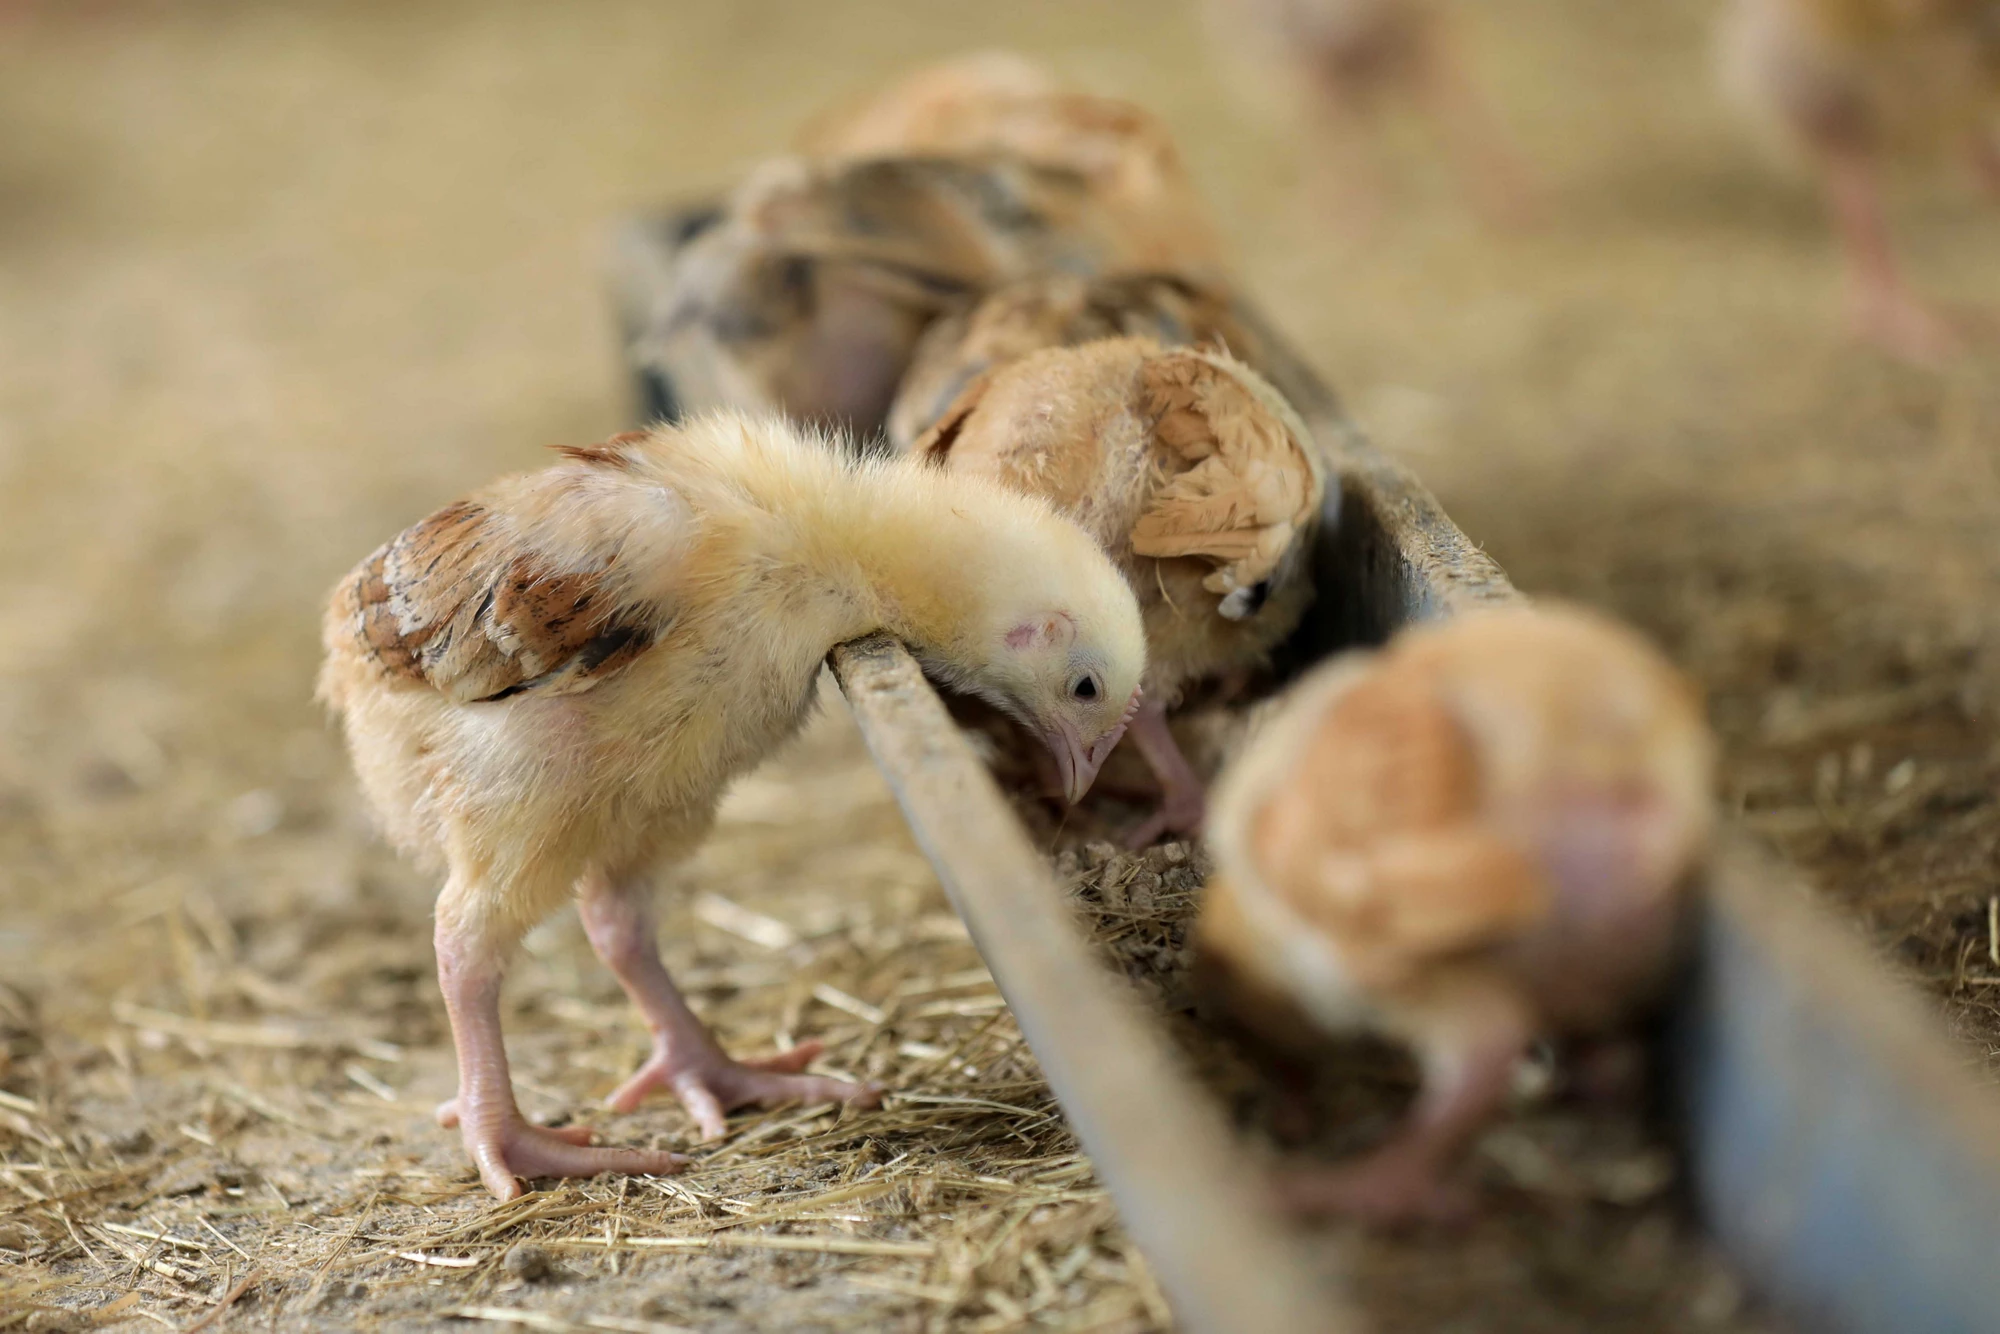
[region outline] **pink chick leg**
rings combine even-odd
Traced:
[[[654,1089],[671,1090],[693,1118],[705,1139],[718,1139],[726,1133],[726,1113],[741,1106],[843,1102],[866,1107],[880,1103],[880,1087],[799,1073],[822,1050],[819,1043],[805,1043],[775,1057],[740,1063],[725,1054],[676,988],[659,957],[649,888],[640,881],[590,874],[580,884],[579,911],[587,934],[599,958],[609,967],[644,1018],[653,1036],[653,1054],[606,1100],[611,1109],[630,1112]]]
[[[450,890],[440,902],[436,938],[439,978],[458,1054],[459,1096],[439,1106],[436,1119],[445,1127],[456,1126],[485,1186],[503,1203],[522,1194],[521,1178],[594,1176],[602,1173],[669,1174],[681,1170],[688,1160],[670,1152],[617,1148],[593,1148],[588,1127],[545,1128],[532,1125],[521,1115],[513,1095],[498,1006],[506,949],[458,913]]]
[[[1506,998],[1481,996],[1460,1009],[1426,1038],[1421,1047],[1424,1080],[1421,1093],[1405,1125],[1375,1151],[1352,1163],[1306,1172],[1289,1165],[1277,1183],[1281,1204],[1294,1213],[1310,1216],[1340,1214],[1387,1226],[1425,1220],[1448,1222],[1463,1219],[1472,1209],[1469,1188],[1450,1179],[1450,1169],[1469,1141],[1500,1110],[1508,1094],[1513,1066],[1533,1032],[1516,1005]]]
[[[1200,831],[1206,818],[1206,786],[1192,768],[1169,729],[1163,706],[1145,699],[1132,719],[1127,734],[1158,779],[1163,793],[1159,810],[1125,838],[1128,848],[1144,848],[1165,834],[1194,835]]]
[[[1339,229],[1358,240],[1366,240],[1382,230],[1391,190],[1375,139],[1375,116],[1365,94],[1343,86],[1334,75],[1323,75],[1314,81],[1313,98],[1315,155],[1308,179],[1309,187],[1321,207],[1332,213]]]
[[[2000,130],[1985,130],[1974,137],[1970,147],[1970,158],[1973,171],[1981,186],[1996,202],[2000,202]]]
[[[1860,332],[1900,359],[1920,364],[1934,364],[1959,350],[1960,338],[1943,316],[1909,290],[1894,256],[1883,208],[1880,187],[1873,166],[1860,152],[1832,151],[1826,157],[1827,190],[1837,229],[1847,256],[1853,294],[1854,320]]]
[[[1534,210],[1536,190],[1532,174],[1483,98],[1454,43],[1443,32],[1433,32],[1420,69],[1418,92],[1441,128],[1478,207],[1490,223],[1505,228],[1529,222]]]

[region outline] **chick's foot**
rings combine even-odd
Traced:
[[[810,1041],[777,1056],[749,1062],[735,1061],[722,1051],[673,983],[660,960],[648,893],[637,881],[594,874],[580,883],[579,911],[589,940],[644,1017],[654,1036],[652,1056],[606,1100],[611,1109],[629,1113],[655,1088],[672,1092],[695,1120],[704,1138],[714,1140],[726,1134],[726,1115],[732,1109],[749,1105],[848,1103],[866,1107],[880,1103],[880,1087],[800,1073],[822,1051],[822,1044]]]
[[[553,1129],[534,1126],[523,1118],[514,1099],[497,1007],[505,954],[488,930],[481,930],[475,912],[468,913],[455,885],[441,896],[436,940],[440,985],[450,1017],[459,1065],[459,1094],[437,1108],[437,1121],[446,1128],[456,1126],[485,1186],[503,1203],[522,1194],[521,1178],[594,1176],[602,1173],[671,1174],[681,1169],[687,1160],[670,1152],[590,1147],[590,1131],[582,1126]]]
[[[1900,360],[1916,366],[1935,366],[1964,351],[1965,334],[1951,318],[1903,291],[1870,292],[1855,298],[1850,320],[1855,333]]]
[[[1533,1033],[1533,1017],[1519,995],[1508,985],[1463,978],[1457,987],[1441,986],[1432,992],[1430,1007],[1414,1013],[1417,1048],[1425,1077],[1417,1102],[1404,1126],[1374,1153],[1346,1165],[1287,1175],[1279,1184],[1280,1200],[1294,1212],[1307,1215],[1340,1214],[1387,1226],[1424,1222],[1463,1222],[1474,1212],[1475,1196],[1469,1186],[1453,1179],[1454,1169],[1472,1139],[1505,1103],[1514,1065]]]
[[[1199,834],[1205,824],[1207,809],[1206,792],[1199,785],[1189,788],[1169,791],[1154,814],[1126,836],[1126,846],[1133,850],[1143,849],[1168,836],[1193,837]]]
[[[1965,339],[1950,319],[1921,300],[1908,288],[1892,248],[1876,167],[1866,156],[1850,152],[1836,152],[1826,159],[1826,186],[1836,226],[1847,261],[1851,291],[1851,322],[1856,332],[1900,360],[1922,366],[1939,364],[1962,351]]]
[[[691,1053],[657,1044],[653,1054],[607,1101],[607,1105],[621,1113],[635,1108],[655,1089],[671,1091],[696,1121],[704,1139],[714,1140],[725,1135],[727,1112],[748,1105],[847,1103],[862,1107],[878,1106],[882,1092],[880,1086],[800,1073],[822,1051],[819,1043],[810,1041],[774,1057],[739,1062],[706,1042]]]
[[[542,1177],[585,1177],[609,1173],[667,1175],[682,1171],[690,1161],[685,1156],[665,1151],[592,1146],[593,1131],[583,1126],[547,1127],[532,1125],[510,1108],[497,1117],[461,1118],[458,1098],[439,1105],[436,1115],[440,1126],[457,1127],[486,1187],[503,1203],[522,1194],[521,1180]]]
[[[1350,1165],[1301,1171],[1294,1167],[1286,1168],[1274,1183],[1281,1206],[1293,1214],[1309,1217],[1340,1215],[1384,1227],[1425,1222],[1462,1223],[1471,1217],[1475,1200],[1470,1188],[1444,1177],[1432,1156],[1393,1145]]]

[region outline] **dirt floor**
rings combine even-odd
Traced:
[[[624,427],[629,409],[599,272],[606,223],[628,208],[711,191],[820,107],[921,58],[1004,42],[1161,110],[1181,136],[1258,296],[1335,382],[1379,443],[1414,466],[1523,587],[1609,606],[1653,633],[1706,684],[1726,747],[1725,800],[1808,871],[1924,987],[1983,1075],[2000,1071],[2000,803],[1996,803],[2000,357],[1992,348],[1940,373],[1891,366],[1842,333],[1836,261],[1810,190],[1764,157],[1712,87],[1706,5],[1523,0],[1478,7],[1467,46],[1540,177],[1536,217],[1504,232],[1477,220],[1417,125],[1388,126],[1380,220],[1357,234],[1254,78],[1218,60],[1192,12],[1140,2],[993,6],[631,3],[141,4],[0,4],[0,563],[0,970],[0,1328],[474,1328],[465,1319],[553,1330],[1160,1328],[1165,1310],[835,702],[801,744],[733,794],[717,837],[666,897],[668,957],[732,1049],[825,1039],[831,1067],[888,1077],[901,1091],[880,1114],[751,1114],[679,1180],[571,1183],[494,1208],[427,1111],[451,1086],[447,1035],[430,970],[428,885],[374,841],[311,691],[318,601],[339,572],[391,532],[498,471]],[[1480,1157],[1496,1203],[1470,1235],[1386,1241],[1330,1232],[1385,1330],[1756,1330],[1768,1323],[1682,1220],[1659,1149],[1636,1122],[1542,1107],[1492,1136]],[[568,921],[538,933],[507,994],[528,1112],[591,1121],[617,1140],[687,1144],[678,1108],[609,1119],[594,1106],[639,1053],[642,1035]],[[1943,170],[1903,182],[1896,211],[1919,284],[1966,304],[2000,307],[2000,210]],[[1066,865],[1110,932],[1172,989],[1198,860],[1078,857]],[[1360,1134],[1403,1082],[1392,1065],[1367,1076]]]

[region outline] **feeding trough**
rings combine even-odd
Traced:
[[[1696,951],[1670,1013],[1672,1110],[1700,1215],[1744,1276],[1806,1330],[1948,1334],[2000,1328],[2000,1099],[1974,1085],[1946,1038],[1852,932],[1820,906],[1797,876],[1725,830],[1702,898]],[[831,664],[876,761],[1007,1000],[1065,1112],[1184,1325],[1192,1331],[1359,1332],[1367,1326],[1320,1257],[1264,1206],[1220,1106],[1179,1064],[1162,1027],[1126,981],[1098,964],[1049,867],[907,651],[879,635],[836,648]],[[1242,311],[1273,350],[1269,377],[1302,413],[1336,464],[1315,560],[1319,599],[1287,655],[1296,663],[1384,639],[1406,624],[1522,597],[1409,473],[1371,450],[1320,381],[1252,311]],[[671,368],[650,352],[646,334],[680,245],[713,209],[639,220],[622,235],[616,284],[644,414],[672,418],[679,408]]]

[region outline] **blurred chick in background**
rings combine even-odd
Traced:
[[[1297,625],[1312,597],[1310,554],[1325,488],[1325,464],[1301,417],[1261,375],[1221,349],[1231,332],[1249,339],[1221,300],[1170,278],[1085,282],[1057,276],[1002,289],[966,315],[941,321],[924,339],[891,417],[891,440],[955,473],[979,474],[1050,502],[1097,538],[1129,582],[1144,615],[1149,662],[1145,696],[1129,732],[1162,789],[1159,809],[1128,836],[1132,846],[1199,831],[1205,816],[1205,786],[1168,730],[1167,714],[1191,683],[1253,672]],[[1145,330],[1156,337],[1111,337],[1129,330]]]
[[[1008,713],[1050,747],[1069,799],[1080,798],[1127,726],[1144,668],[1143,627],[1127,585],[1088,535],[1044,506],[981,479],[885,460],[860,462],[776,419],[719,414],[578,450],[546,470],[505,478],[418,523],[365,559],[336,589],[325,618],[320,695],[342,720],[360,784],[392,841],[447,876],[435,912],[439,976],[459,1057],[459,1096],[439,1110],[441,1124],[456,1124],[486,1186],[503,1201],[520,1194],[519,1177],[673,1172],[682,1162],[668,1152],[590,1147],[588,1129],[530,1126],[514,1100],[497,1005],[505,966],[526,930],[574,899],[593,946],[648,1022],[653,1055],[610,1099],[623,1111],[657,1088],[678,1096],[707,1138],[722,1135],[727,1110],[750,1103],[875,1100],[872,1087],[801,1073],[817,1043],[753,1064],[728,1058],[674,987],[659,958],[647,875],[656,864],[688,857],[706,834],[724,787],[797,730],[809,713],[822,660],[836,643],[882,628],[904,639],[933,676]]]
[[[1216,867],[1196,933],[1206,966],[1226,1002],[1279,1045],[1298,1051],[1313,1034],[1378,1030],[1415,1048],[1423,1084],[1405,1125],[1365,1158],[1312,1173],[1288,1170],[1281,1191],[1300,1211],[1348,1213],[1383,1222],[1456,1215],[1470,1199],[1449,1177],[1459,1153],[1505,1102],[1514,1063],[1537,1033],[1598,1034],[1628,1019],[1657,992],[1671,968],[1685,894],[1710,833],[1713,750],[1693,689],[1650,647],[1629,631],[1578,609],[1542,608],[1480,612],[1406,631],[1381,652],[1343,657],[1302,679],[1219,780],[1210,837]]]
[[[718,209],[674,218],[673,267],[657,281],[624,286],[663,292],[656,307],[622,312],[634,364],[658,369],[677,400],[655,406],[664,416],[721,407],[775,412],[868,435],[878,432],[918,337],[931,320],[1005,281],[1045,270],[1091,272],[1136,267],[1120,228],[1079,176],[1006,157],[970,159],[870,159],[843,163],[784,158],[761,165]],[[632,237],[617,262],[650,264],[660,248],[649,237]]]
[[[1493,222],[1510,226],[1530,210],[1531,177],[1462,61],[1453,24],[1436,0],[1206,0],[1211,26],[1260,68],[1274,64],[1290,70],[1308,102],[1329,194],[1360,224],[1371,225],[1378,219],[1386,192],[1374,154],[1378,118],[1397,101],[1416,104],[1441,133],[1476,206]]]
[[[1134,104],[1065,87],[1050,71],[1011,52],[979,53],[924,67],[880,93],[820,118],[800,138],[801,153],[834,162],[889,157],[983,157],[999,153],[1081,178],[1115,222],[1124,238],[1124,252],[1135,267],[1212,279],[1220,275],[1223,258],[1218,234],[1167,129],[1153,114]]]
[[[1222,268],[1217,235],[1164,126],[1134,105],[1061,88],[1051,74],[1018,57],[994,52],[929,66],[872,98],[822,118],[801,137],[802,156],[769,162],[752,174],[715,215],[691,220],[661,310],[625,312],[636,359],[667,368],[683,411],[722,406],[775,410],[869,435],[879,430],[917,337],[931,320],[1009,281],[1037,273],[1110,274],[1161,271],[1217,279]]]
[[[1882,175],[1889,160],[1916,150],[1948,146],[1965,151],[1988,189],[2000,199],[2000,0],[1735,0],[1721,31],[1725,78],[1735,92],[1811,161],[1823,181],[1849,270],[1854,321],[1860,331],[1900,357],[1921,362],[1935,361],[1959,348],[1961,335],[1945,316],[1910,291],[1896,262],[1884,213]]]

